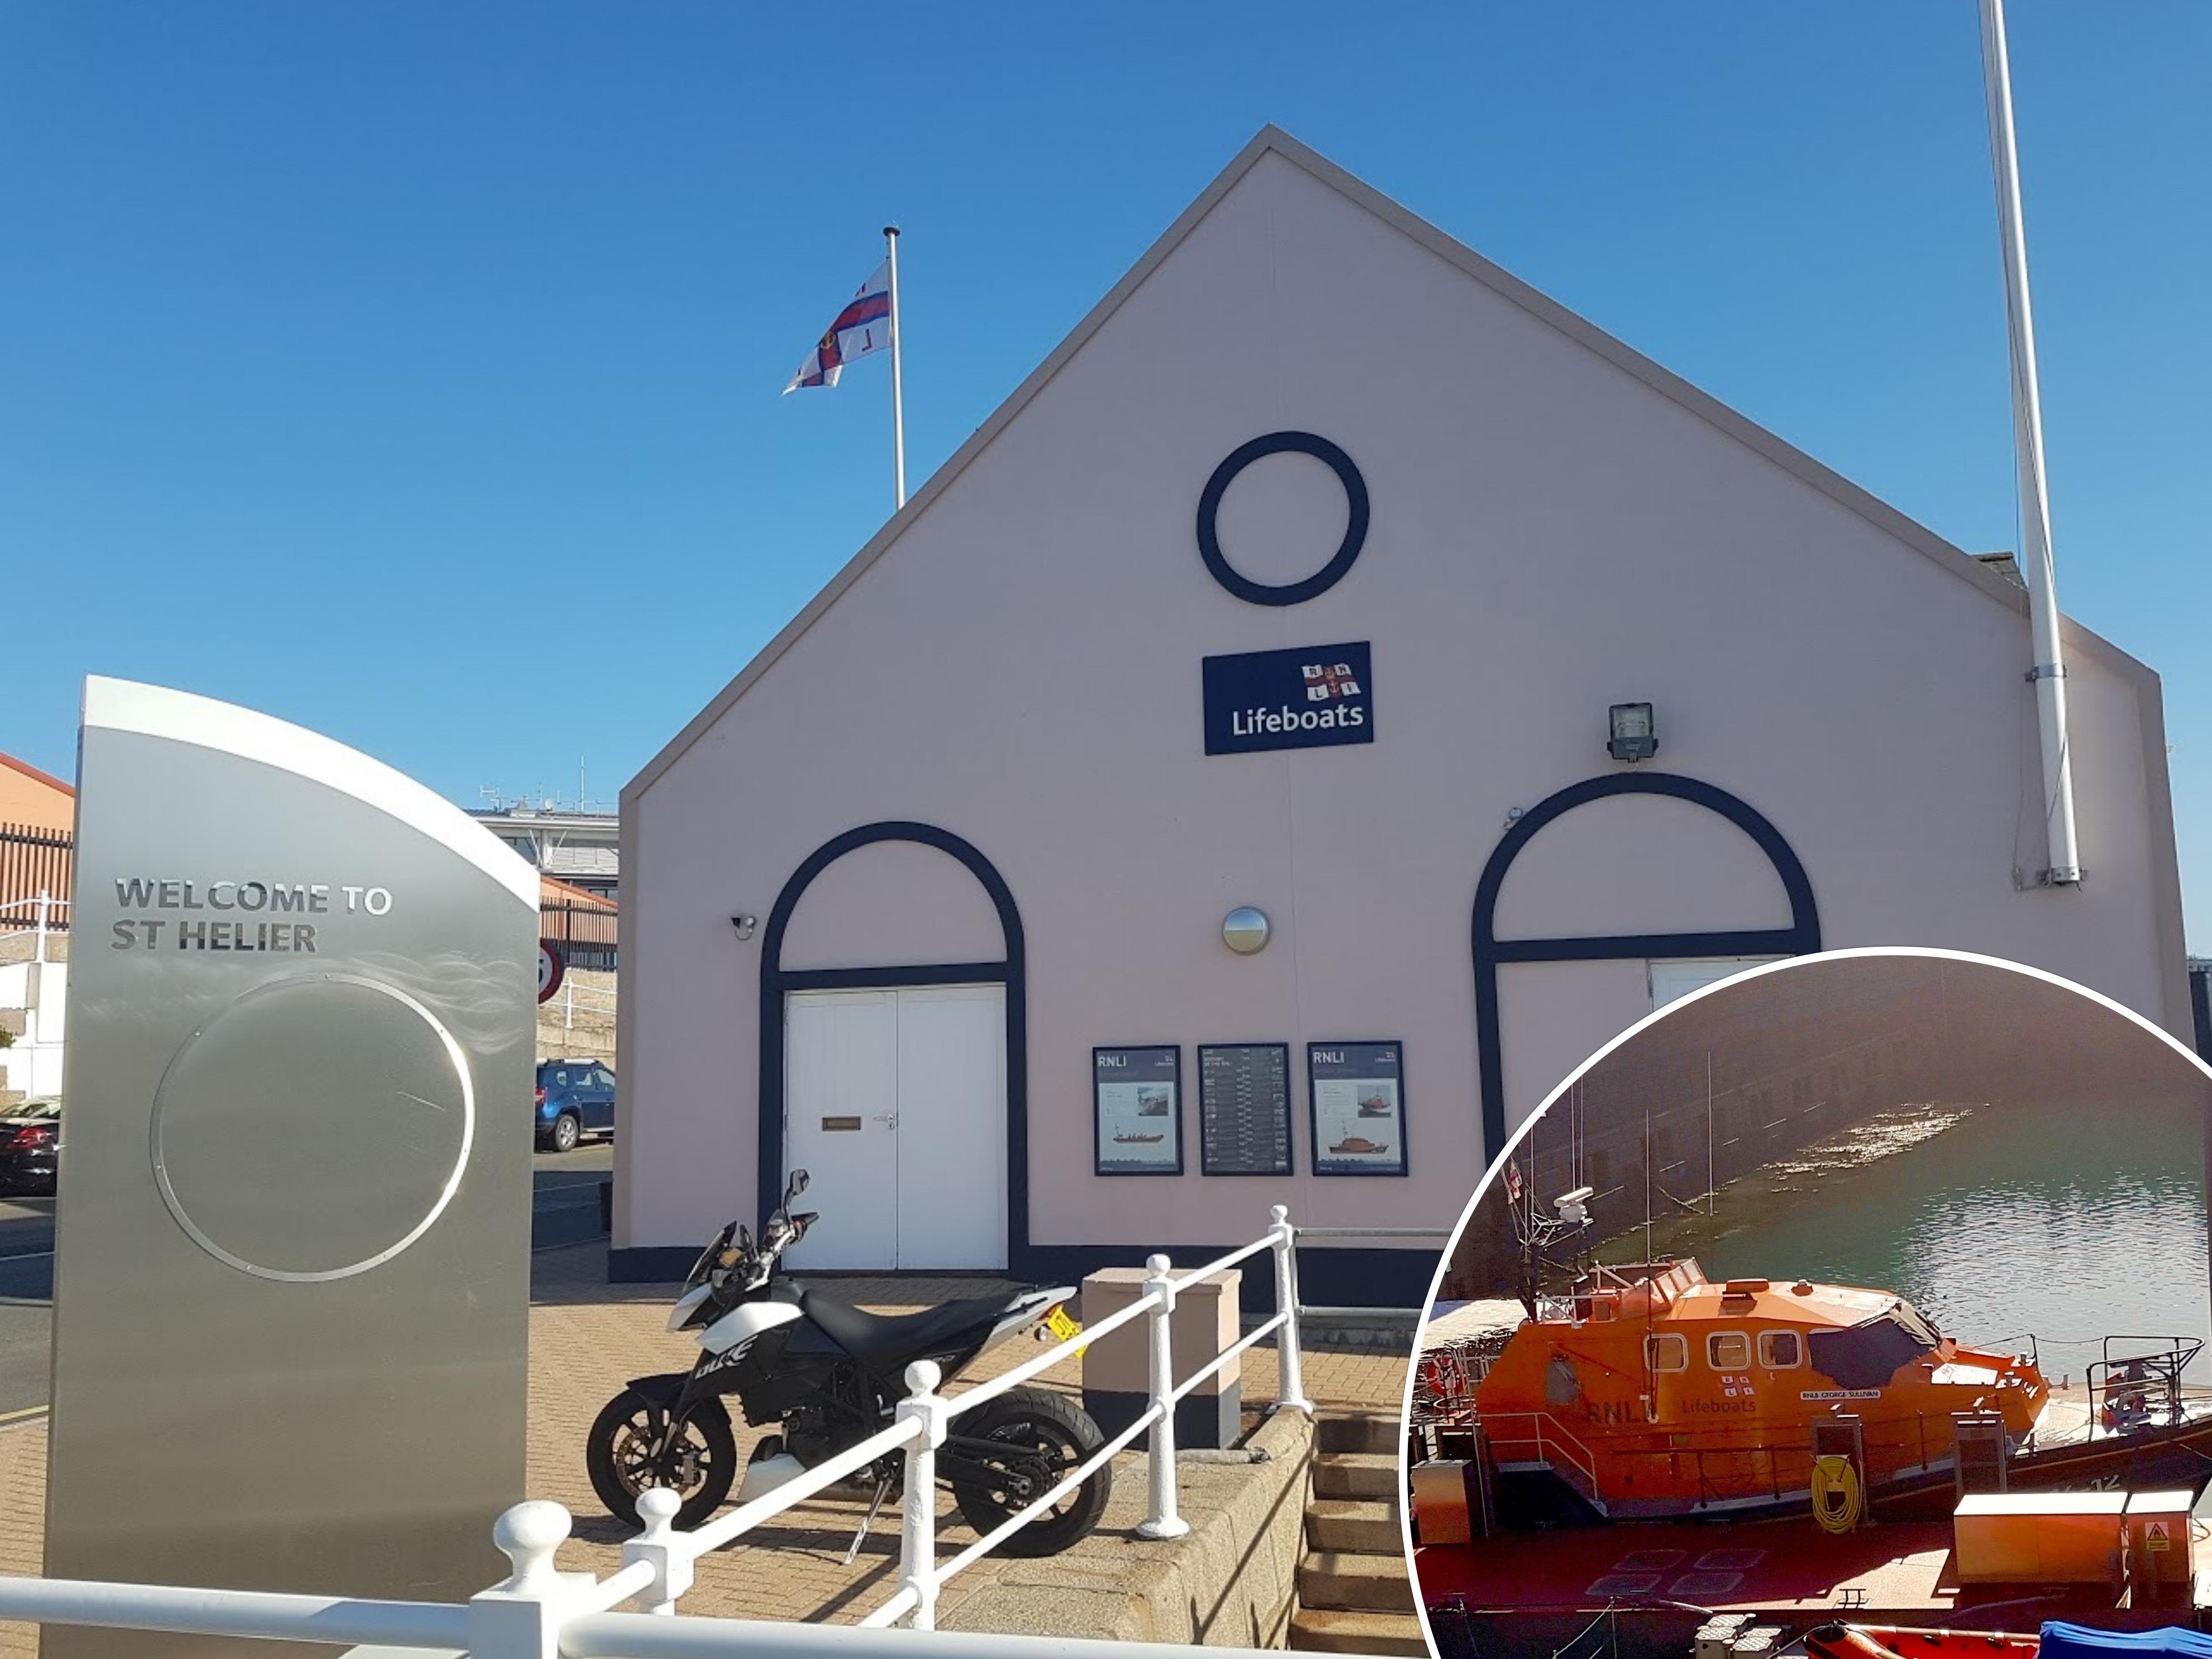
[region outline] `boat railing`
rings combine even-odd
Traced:
[[[2154,1424],[2178,1425],[2186,1419],[2183,1375],[2206,1346],[2202,1340],[2174,1336],[2107,1335],[2103,1341],[2103,1358],[2090,1364],[2086,1378],[2089,1397],[2089,1434],[2124,1432]]]
[[[1816,1455],[1810,1436],[1777,1437],[1769,1431],[1746,1430],[1734,1443],[1692,1447],[1624,1449],[1608,1455],[1649,1469],[1659,1464],[1672,1480],[1694,1480],[1700,1508],[1760,1498],[1778,1499],[1808,1489]],[[1915,1413],[1909,1415],[1862,1421],[1862,1443],[1869,1460],[1893,1463],[1900,1473],[1926,1472],[1954,1455],[1953,1425],[1949,1414]]]
[[[1594,1502],[1600,1498],[1596,1461],[1589,1449],[1547,1412],[1485,1413],[1480,1419],[1494,1462],[1535,1462],[1546,1464]]]

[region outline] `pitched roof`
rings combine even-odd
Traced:
[[[1291,162],[1467,275],[1928,558],[2015,614],[2027,615],[2027,593],[2018,586],[1901,512],[1539,291],[1270,124],[1264,127],[1031,374],[790,622],[623,787],[623,802],[641,795],[758,679],[971,464],[1259,161],[1271,153]],[[2068,650],[2082,647],[2139,688],[2156,686],[2153,671],[2069,617],[2064,619],[2063,641]]]
[[[50,775],[24,761],[0,750],[0,764],[25,775],[73,799],[76,792],[70,784]]]

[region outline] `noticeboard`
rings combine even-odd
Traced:
[[[1315,1042],[1309,1045],[1309,1095],[1314,1173],[1322,1176],[1407,1176],[1402,1043],[1371,1042]]]
[[[1202,1045],[1198,1049],[1202,1172],[1207,1176],[1253,1175],[1286,1176],[1292,1173],[1288,1045],[1285,1043]]]
[[[1095,1173],[1103,1176],[1181,1175],[1183,1168],[1181,1132],[1180,1047],[1172,1045],[1093,1048]]]

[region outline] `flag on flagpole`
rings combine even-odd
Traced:
[[[890,267],[888,258],[859,289],[852,300],[842,308],[785,389],[785,393],[805,387],[836,386],[844,364],[872,353],[890,349],[892,343],[890,317],[892,306]]]

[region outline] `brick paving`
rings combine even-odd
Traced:
[[[624,1528],[605,1514],[589,1486],[581,1449],[598,1409],[632,1376],[687,1368],[696,1351],[693,1337],[663,1329],[674,1285],[611,1285],[604,1282],[604,1245],[542,1252],[535,1260],[531,1321],[528,1495],[561,1501],[575,1516],[574,1532],[558,1556],[561,1567],[605,1575],[618,1566]],[[847,1623],[862,1617],[896,1588],[899,1528],[896,1504],[886,1504],[850,1567],[842,1559],[866,1509],[866,1496],[823,1495],[699,1563],[696,1585],[679,1604],[685,1613]],[[1145,1471],[1141,1455],[1116,1460],[1115,1495],[1099,1531],[1082,1547],[1045,1563],[987,1559],[951,1583],[940,1602],[940,1623],[957,1628],[962,1601],[1013,1580],[1027,1587],[1063,1577],[1071,1592],[1119,1575],[1127,1551],[1162,1549],[1133,1538],[1144,1509]],[[40,1565],[46,1435],[42,1419],[0,1431],[0,1573],[37,1574]],[[1305,1353],[1303,1375],[1308,1395],[1324,1404],[1395,1408],[1401,1400],[1406,1359],[1388,1353],[1328,1351]],[[992,1291],[996,1280],[856,1279],[837,1280],[836,1293],[862,1305],[889,1311]],[[1271,1401],[1276,1388],[1275,1355],[1263,1345],[1243,1355],[1243,1395],[1248,1401]],[[1030,1344],[1008,1343],[981,1359],[952,1384],[956,1390],[1035,1356]],[[35,1654],[33,1628],[0,1621],[0,1659]],[[944,1553],[963,1547],[973,1536],[941,1497]],[[1079,1364],[1073,1359],[1039,1379],[1040,1385],[1075,1390]],[[760,1431],[738,1426],[740,1465]]]

